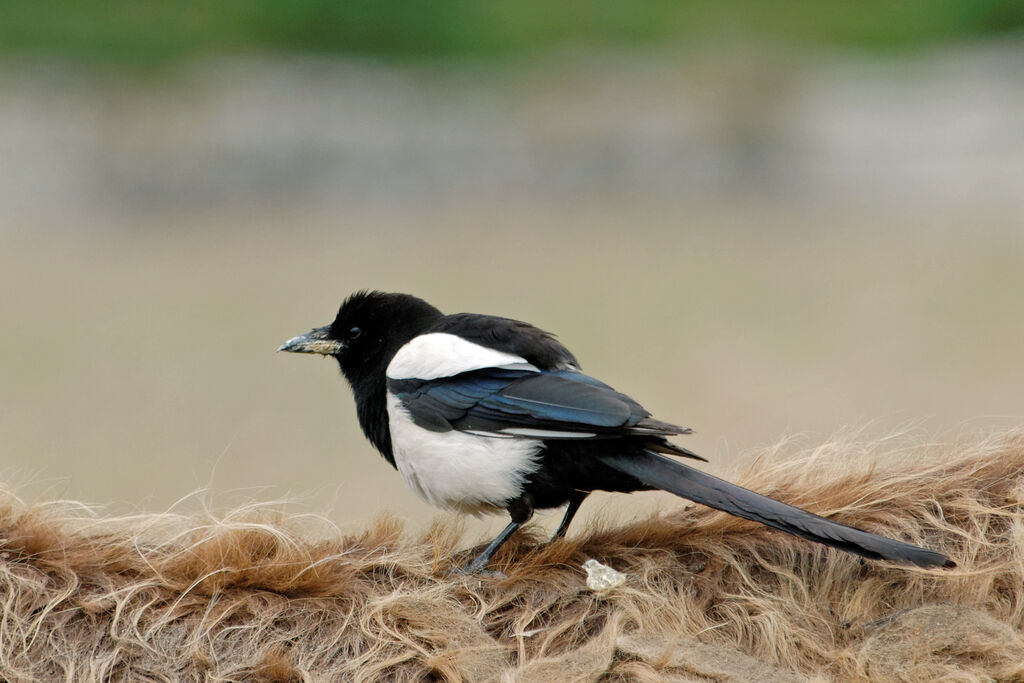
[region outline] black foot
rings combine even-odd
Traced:
[[[571,522],[578,511],[582,503],[589,493],[577,492],[569,501],[564,517],[555,533],[548,542],[549,543],[564,537]]]
[[[517,530],[530,519],[533,513],[532,499],[526,494],[510,502],[508,508],[512,520],[494,540],[473,560],[463,568],[453,571],[452,573],[498,578],[509,578],[501,572],[487,570],[487,566],[498,549]]]
[[[505,579],[509,578],[506,574],[500,571],[490,570],[483,567],[480,568],[474,567],[475,563],[474,561],[464,567],[457,567],[450,570],[448,576],[470,576],[482,578],[497,579]]]
[[[521,526],[522,522],[513,521],[488,545],[483,552],[458,572],[467,575],[474,575],[498,577],[506,577],[500,572],[489,572],[486,568],[498,548]]]

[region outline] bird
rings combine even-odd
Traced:
[[[493,574],[487,568],[497,550],[539,510],[566,508],[552,540],[563,537],[584,500],[594,491],[629,492],[660,489],[689,500],[807,539],[867,558],[928,567],[952,567],[956,564],[941,553],[851,527],[762,495],[684,464],[677,457],[706,462],[703,457],[668,440],[693,430],[656,419],[633,398],[582,372],[577,358],[550,333],[528,323],[504,317],[469,313],[445,314],[428,302],[408,294],[361,289],[343,301],[333,322],[288,340],[277,350],[334,357],[353,392],[358,422],[367,439],[419,497],[436,507],[469,514],[507,512],[511,522],[461,571],[470,574]]]

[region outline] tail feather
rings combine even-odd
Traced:
[[[705,458],[683,447],[673,443],[664,438],[657,438],[647,442],[647,447],[651,450],[660,453],[664,453],[698,460],[704,462],[708,462]]]
[[[602,455],[597,458],[609,467],[634,477],[643,483],[742,518],[758,522],[800,537],[872,559],[883,559],[901,563],[911,563],[921,567],[954,567],[955,563],[940,553],[877,535],[838,523],[751,491],[700,471],[652,451],[644,451],[642,455]]]

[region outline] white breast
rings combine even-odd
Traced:
[[[407,485],[424,500],[436,506],[473,514],[493,511],[520,494],[526,477],[538,468],[537,458],[543,446],[541,440],[529,438],[500,438],[454,431],[433,432],[417,426],[396,396],[388,392],[387,403],[393,454],[397,468]]]

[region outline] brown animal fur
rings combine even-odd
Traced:
[[[1024,678],[1024,433],[953,447],[920,447],[880,458],[882,448],[834,441],[793,459],[770,454],[757,460],[739,483],[835,519],[943,551],[959,563],[958,570],[923,570],[865,561],[698,506],[687,506],[619,528],[590,528],[570,539],[543,546],[531,533],[519,534],[501,550],[494,564],[510,576],[503,580],[448,576],[453,554],[463,562],[475,551],[459,548],[460,530],[451,523],[436,523],[420,540],[403,540],[401,524],[386,518],[349,537],[256,507],[205,520],[171,514],[102,519],[71,503],[24,505],[8,494],[0,503],[0,675],[5,680],[469,680],[721,680],[1019,680]],[[591,556],[628,574],[628,583],[602,595],[587,590],[580,564]]]

